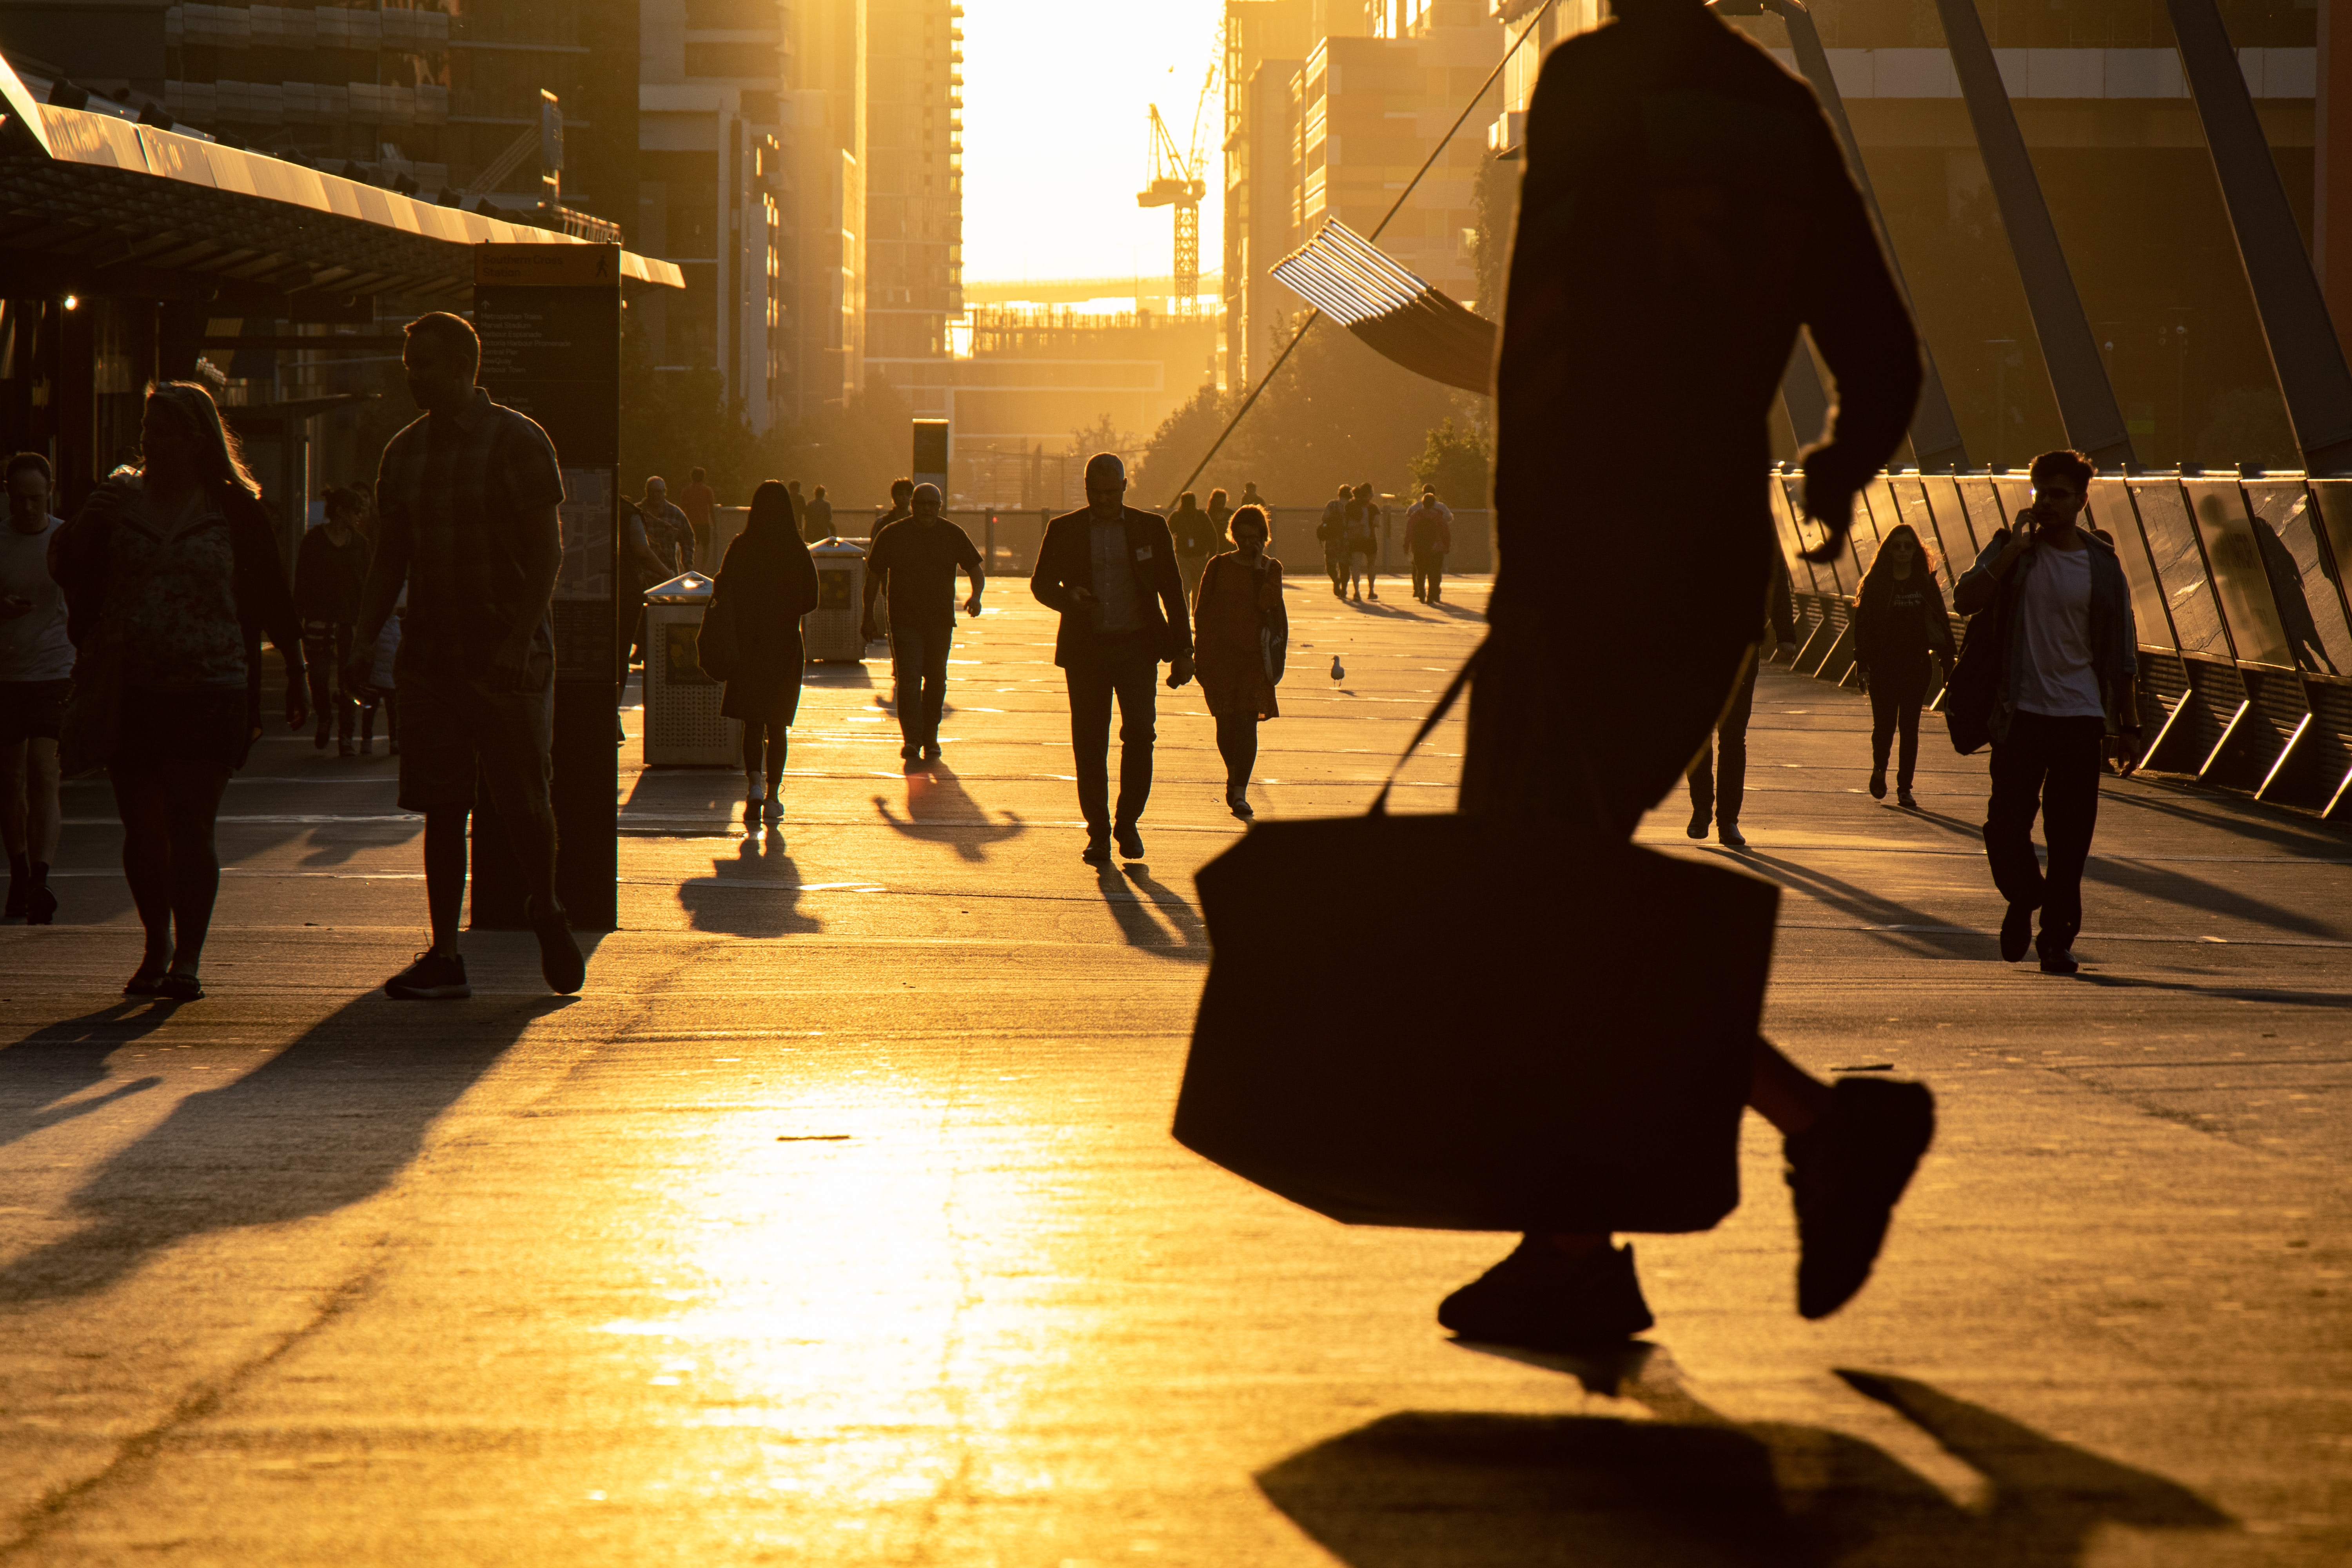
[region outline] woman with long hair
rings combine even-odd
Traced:
[[[1215,723],[1217,743],[1227,770],[1225,800],[1234,816],[1248,821],[1255,814],[1246,794],[1257,752],[1257,724],[1279,712],[1263,633],[1270,626],[1286,626],[1280,562],[1264,553],[1268,536],[1267,519],[1260,507],[1245,506],[1234,512],[1229,522],[1234,549],[1208,560],[1195,600],[1194,669]]]
[[[751,498],[745,528],[726,550],[706,619],[732,624],[732,665],[726,669],[721,713],[742,722],[746,826],[781,821],[780,785],[787,758],[787,732],[796,715],[805,659],[801,619],[818,604],[818,576],[784,484],[771,479],[759,486]]]
[[[286,720],[299,732],[308,719],[299,624],[270,520],[236,441],[205,387],[189,382],[152,384],[144,407],[139,469],[111,476],[82,509],[57,545],[58,574],[70,599],[69,626],[79,651],[76,684],[96,689],[102,674],[115,674],[112,732],[91,742],[105,757],[124,830],[123,868],[145,931],[145,953],[123,992],[185,1001],[203,997],[199,964],[220,879],[214,824],[229,774],[244,763],[255,735],[247,718],[248,654],[265,630],[286,665]]]
[[[1873,763],[1868,787],[1873,798],[1885,798],[1887,757],[1899,728],[1897,804],[1907,809],[1916,805],[1912,787],[1918,750],[1918,727],[1932,658],[1949,674],[1954,654],[1947,605],[1924,548],[1911,526],[1903,523],[1889,531],[1862,584],[1853,618],[1856,660],[1871,701]]]

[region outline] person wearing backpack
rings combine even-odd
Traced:
[[[1326,504],[1322,518],[1316,530],[1316,536],[1323,548],[1327,570],[1335,595],[1344,600],[1347,595],[1347,512],[1353,495],[1352,488],[1342,485],[1336,497]]]
[[[2078,525],[2095,468],[2084,455],[2064,448],[2037,456],[2029,469],[2034,500],[2013,527],[1998,531],[1954,588],[1954,606],[1964,615],[1996,615],[1998,663],[1985,723],[1993,748],[1984,845],[1994,883],[2008,902],[1999,937],[2001,960],[2015,963],[2032,944],[2044,973],[2073,974],[2080,969],[2070,950],[2082,921],[2081,884],[2095,825],[2104,752],[2111,736],[2127,757],[2138,753],[2136,634],[2129,588],[2114,547]],[[2039,813],[2048,852],[2046,868],[2036,857],[2031,830]],[[2035,909],[2042,910],[2039,936],[2032,931]],[[1956,741],[1963,721],[1954,714]]]

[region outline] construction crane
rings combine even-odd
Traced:
[[[1196,110],[1189,151],[1181,153],[1156,103],[1150,106],[1150,134],[1146,187],[1137,196],[1139,207],[1175,207],[1172,288],[1174,314],[1189,317],[1196,314],[1200,276],[1200,207],[1206,192],[1201,136],[1202,112],[1218,76],[1213,64],[1204,82]]]

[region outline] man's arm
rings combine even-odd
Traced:
[[[695,534],[690,521],[680,510],[673,506],[671,510],[673,531],[677,540],[681,572],[693,571],[696,564],[696,544]]]
[[[1092,601],[1091,589],[1078,590],[1066,586],[1058,573],[1057,531],[1065,531],[1061,520],[1048,521],[1038,552],[1037,561],[1031,578],[1032,595],[1048,607],[1066,614],[1079,609]]]
[[[534,634],[550,613],[553,592],[561,572],[562,551],[558,505],[550,503],[526,510],[519,521],[519,562],[525,576],[518,611],[492,660],[488,682],[493,689],[521,689]]]
[[[886,526],[874,536],[866,552],[861,608],[861,629],[868,641],[875,640],[875,624],[872,606],[887,574],[889,549],[887,542],[890,524]]]
[[[364,649],[369,667],[373,666],[374,646],[405,584],[413,550],[413,532],[405,508],[394,500],[383,469],[393,456],[387,449],[376,485],[378,537],[363,585],[359,617],[353,641],[352,665],[357,668]]]
[[[958,529],[963,542],[961,563],[971,582],[971,593],[965,605],[967,612],[975,617],[979,614],[985,584],[984,564],[977,546],[972,543],[969,534]]]
[[[1952,603],[1957,614],[1974,615],[1991,602],[1999,585],[2022,548],[2019,542],[2022,531],[2001,530],[1981,551],[1977,561],[1955,585]]]

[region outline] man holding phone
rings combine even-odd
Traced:
[[[2078,524],[2095,470],[2082,453],[2061,449],[2037,456],[2030,469],[2034,500],[2014,528],[1998,531],[1954,588],[1954,608],[1969,616],[2004,605],[2007,617],[1999,686],[1991,714],[1991,793],[1983,837],[1993,879],[2008,903],[1999,938],[2003,961],[2017,962],[2032,941],[2046,973],[2072,974],[2080,968],[2070,951],[2082,921],[2082,879],[2096,820],[2100,778],[2108,739],[2115,736],[2126,763],[2137,756],[2139,739],[2135,626],[2127,582],[2112,545]],[[2048,850],[2046,868],[2037,862],[2031,832],[2038,810]],[[2032,910],[2042,910],[2040,934],[2032,935]]]

